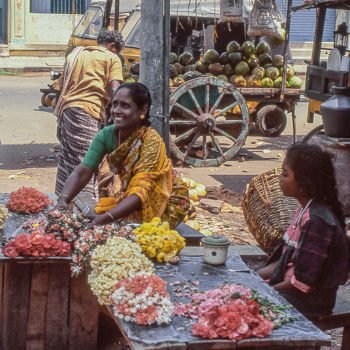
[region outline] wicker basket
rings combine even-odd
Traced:
[[[271,253],[277,242],[291,222],[294,214],[298,206],[298,202],[293,198],[284,196],[280,188],[278,178],[282,168],[276,168],[254,177],[248,185],[242,197],[242,207],[246,222],[249,227],[250,231],[260,246],[267,254]]]

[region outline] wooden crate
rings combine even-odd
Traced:
[[[98,316],[99,310],[97,299],[92,293],[87,283],[86,274],[76,278],[70,278],[70,267],[68,261],[52,261],[48,260],[30,261],[13,260],[9,262],[0,262],[0,341],[4,350],[40,349],[75,349],[97,349]]]

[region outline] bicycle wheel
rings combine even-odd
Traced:
[[[321,124],[313,129],[303,137],[301,143],[309,143],[313,144],[314,143],[318,143],[317,138],[317,136],[325,134],[324,133],[324,128],[323,124]]]

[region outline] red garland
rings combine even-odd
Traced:
[[[47,208],[51,201],[48,196],[33,188],[29,187],[23,187],[10,193],[10,199],[6,205],[11,211],[22,213],[36,213],[40,212],[46,208]]]
[[[51,256],[70,256],[70,244],[67,242],[55,239],[55,235],[52,233],[46,235],[42,235],[39,231],[35,231],[30,235],[23,233],[12,240],[5,245],[3,250],[3,254],[8,257],[13,258],[20,256],[31,257],[37,257],[35,258],[43,257],[43,258]]]
[[[203,338],[207,338],[211,339],[218,338],[229,338],[233,341],[254,336],[257,337],[264,337],[271,334],[275,324],[270,320],[263,317],[259,312],[259,304],[254,300],[241,296],[240,298],[229,301],[225,306],[214,306],[207,311],[206,313],[201,315],[196,324],[194,324],[191,330],[192,333]]]

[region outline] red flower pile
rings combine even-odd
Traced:
[[[257,337],[264,337],[270,334],[274,328],[274,323],[270,320],[263,317],[259,312],[259,305],[255,300],[242,296],[240,298],[231,300],[226,304],[222,306],[214,306],[205,313],[200,316],[197,323],[193,325],[191,332],[195,335],[210,339],[219,338],[229,338],[234,341],[254,336]]]
[[[29,257],[37,257],[35,258],[43,257],[43,258],[51,256],[70,256],[70,243],[59,240],[56,240],[54,234],[52,233],[44,235],[37,230],[30,235],[23,233],[11,240],[4,246],[3,253],[6,256],[13,258],[20,256]]]
[[[50,203],[50,200],[48,196],[33,188],[29,187],[23,187],[11,193],[10,194],[10,199],[6,205],[11,211],[22,213],[36,213],[40,212],[46,208],[47,208]]]

